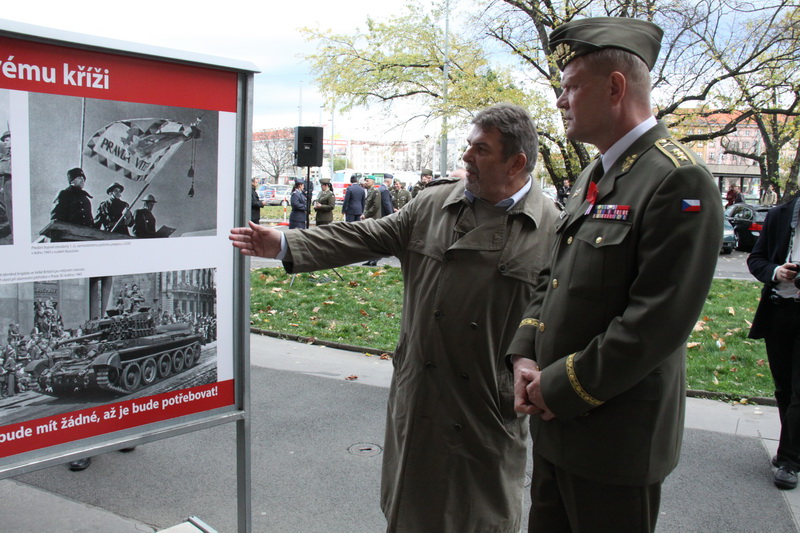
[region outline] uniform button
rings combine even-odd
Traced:
[[[603,239],[603,237],[597,237],[595,241],[598,244],[602,243]]]
[[[425,363],[425,368],[427,369],[431,369],[435,368],[435,364],[433,362],[429,361]]]
[[[461,374],[461,378],[465,380],[469,380],[469,375],[467,373],[463,372]]]
[[[552,282],[552,286],[554,289],[558,287],[558,281],[557,279],[553,279]]]
[[[568,237],[567,241],[566,241],[568,245],[572,244],[573,240],[574,240],[573,236],[569,236],[571,237]]]
[[[506,273],[508,269],[507,265],[505,264],[501,264],[499,267],[499,271],[502,273]]]
[[[545,330],[545,325],[544,323],[540,321],[539,324],[539,328],[540,332],[544,332]]]
[[[455,432],[460,432],[462,429],[462,425],[457,423],[453,425]]]
[[[475,322],[471,322],[469,325],[469,327],[473,330],[477,330],[478,328],[478,324]]]
[[[436,309],[434,312],[434,317],[435,319],[439,319],[443,317],[444,314],[442,310],[440,309]]]

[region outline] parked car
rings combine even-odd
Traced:
[[[763,223],[770,208],[767,206],[743,203],[739,203],[731,206],[725,210],[724,215],[733,227],[734,231],[735,249],[750,252],[763,228]]]
[[[730,222],[726,219],[723,219],[723,236],[721,248],[721,254],[731,254],[736,244],[735,239],[734,229]]]
[[[266,200],[267,205],[288,205],[292,187],[288,185],[271,185],[266,188],[264,199]]]

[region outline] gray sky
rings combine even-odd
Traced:
[[[4,3],[0,18],[35,25],[121,40],[251,62],[262,72],[255,77],[253,130],[302,125],[328,125],[331,113],[320,110],[323,103],[301,54],[315,51],[314,43],[306,43],[297,28],[306,27],[330,29],[338,33],[347,33],[364,26],[367,16],[382,19],[402,11],[403,1],[347,0],[336,2],[325,0],[305,0],[301,2],[283,2],[244,0],[231,0],[213,3],[143,0],[132,2],[65,2],[61,0],[28,0]],[[338,134],[359,136],[363,122],[358,112],[346,117],[334,116],[334,126]],[[302,124],[300,120],[301,90],[302,94]]]

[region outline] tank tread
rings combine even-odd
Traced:
[[[112,384],[109,378],[109,373],[107,368],[96,371],[96,382],[98,387],[102,389],[114,392],[120,394],[127,394],[130,392],[118,385]]]

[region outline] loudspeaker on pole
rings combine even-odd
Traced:
[[[323,160],[323,148],[322,144],[323,138],[323,127],[309,127],[297,126],[294,131],[295,137],[294,144],[295,162],[295,166],[300,167],[321,167]]]

